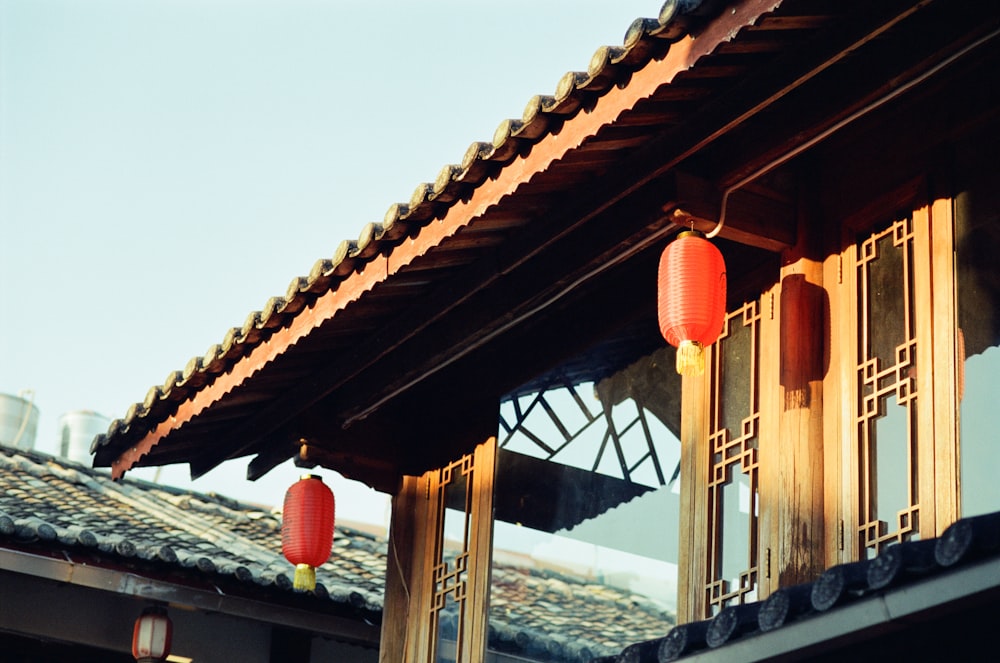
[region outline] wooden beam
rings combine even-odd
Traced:
[[[449,301],[421,319],[403,319],[372,340],[366,349],[334,364],[334,371],[319,388],[285,396],[234,431],[229,440],[240,440],[235,452],[231,448],[219,458],[244,453],[289,419],[355,377],[453,311],[506,272],[536,258],[587,223],[659,179],[687,159],[837,63],[865,43],[879,37],[916,8],[900,0],[884,3],[811,44],[807,53],[792,53],[742,81],[736,89],[700,110],[689,123],[654,140],[611,170],[601,181],[601,189],[588,189],[567,206],[573,213],[556,216],[560,225],[548,225],[549,236],[497,271],[487,268],[468,287],[463,284],[448,294]],[[396,247],[382,265],[353,274],[336,290],[321,297],[315,305],[255,350],[237,366],[180,406],[175,416],[135,442],[113,462],[113,476],[118,476],[174,429],[193,418],[342,309],[413,260],[439,245],[509,195],[516,195],[517,188],[581,145],[583,141],[660,87],[669,84],[677,74],[697,66],[697,61],[762,15],[781,4],[776,0],[743,0],[707,26],[696,39],[685,40],[672,47],[665,57],[634,73],[628,86],[605,94],[595,108],[566,122],[560,134],[541,140],[525,158],[517,159],[449,210],[445,223],[428,225],[410,242]],[[384,392],[378,404],[413,385],[422,378],[414,373]],[[364,410],[350,416],[366,416]]]
[[[346,478],[352,479],[363,475],[364,482],[380,492],[394,494],[399,491],[401,476],[398,465],[392,462],[379,460],[355,453],[336,451],[312,444],[303,444],[295,458],[295,465],[305,468],[320,466],[336,470]]]
[[[787,52],[770,64],[761,67],[745,77],[727,93],[702,106],[693,118],[649,143],[616,169],[617,179],[634,182],[637,188],[649,179],[674,168],[681,167],[683,163],[755,117],[776,106],[789,95],[850,57],[854,52],[888,32],[908,17],[934,0],[928,0],[915,4],[910,0],[890,0],[866,5],[864,14],[838,23],[835,28],[810,41],[804,49]]]
[[[382,329],[346,358],[339,356],[314,370],[323,380],[311,380],[277,398],[228,434],[228,439],[241,441],[235,448],[206,448],[203,463],[207,465],[257,449],[262,436],[276,434],[287,422],[349,382],[353,386],[345,396],[348,403],[336,406],[347,424],[364,418],[407,388],[446,367],[576,287],[578,281],[600,273],[650,245],[664,241],[674,227],[661,211],[665,202],[676,196],[673,175],[666,175],[611,210],[594,202],[604,213],[587,212],[593,198],[577,200],[571,209],[547,216],[520,235],[518,240],[496,249],[493,260],[481,259]],[[361,379],[387,357],[417,339],[423,339],[425,350],[411,352],[406,369],[398,365],[390,382],[383,378]],[[489,301],[469,304],[489,286],[495,287]],[[435,324],[448,317],[447,329],[431,332]],[[570,236],[555,229],[567,226],[578,231]],[[535,256],[527,269],[527,255]],[[568,264],[578,265],[574,270],[565,270]]]
[[[602,127],[612,124],[619,116],[653,91],[694,66],[700,58],[713,52],[719,44],[730,40],[738,30],[780,5],[780,0],[741,0],[704,28],[696,39],[688,39],[670,49],[664,58],[653,61],[632,75],[629,85],[609,91],[595,107],[568,120],[557,134],[551,134],[533,147],[530,153],[506,166],[498,176],[480,185],[467,200],[460,201],[449,209],[446,223],[427,225],[409,242],[395,248],[385,262],[384,269],[369,269],[352,274],[338,289],[320,297],[312,307],[298,316],[292,325],[275,333],[269,341],[255,348],[230,371],[183,403],[174,415],[138,438],[128,437],[116,458],[110,458],[111,450],[99,450],[99,456],[112,465],[112,476],[118,478],[174,429],[182,426],[242,383],[258,370],[342,308],[428,250],[470,223],[533,177],[576,148]],[[614,195],[601,202],[592,193],[583,195],[593,206],[577,220],[582,223],[669,169],[675,163],[654,151],[654,156],[665,166],[651,173],[645,163],[612,173]],[[240,446],[245,453],[261,435],[272,431],[271,416],[278,410],[266,407],[264,413],[251,424],[238,432],[253,439]],[[381,358],[377,352],[355,369],[359,371]],[[524,261],[532,258],[548,246],[543,244],[523,256]],[[424,327],[416,326],[402,341],[422,331]],[[482,284],[476,284],[465,296],[481,290]],[[460,292],[453,305],[460,305],[464,300]],[[563,235],[557,234],[551,241],[557,241]],[[301,403],[306,407],[316,400]]]
[[[382,379],[355,380],[354,384],[360,387],[347,396],[357,404],[342,410],[346,426],[371,414],[386,402],[423,380],[494,340],[550,306],[585,283],[653,247],[664,245],[677,227],[659,211],[662,201],[675,197],[672,177],[668,177],[648,186],[579,229],[575,235],[551,246],[551,250],[514,273],[499,269],[503,277],[495,283],[488,296],[459,309],[451,309],[448,326],[432,336],[424,336],[422,350],[409,352],[407,364],[397,365],[390,381]],[[497,262],[503,266],[508,258],[519,255],[518,245],[504,247]]]
[[[728,197],[720,238],[774,252],[784,251],[796,243],[795,212],[793,203],[777,195],[769,196],[744,188],[733,193]],[[676,224],[682,227],[688,227],[707,233],[715,230],[722,218],[723,190],[708,180],[689,173],[678,171],[674,174],[676,178],[676,206],[670,211]]]
[[[285,420],[295,417],[294,406],[305,410],[304,402],[312,399],[324,414],[320,427],[308,427],[308,435],[330,440],[321,446],[348,448],[352,446],[338,432],[337,416],[350,425],[384,405],[390,399],[466,356],[561,298],[587,278],[592,278],[654,245],[666,243],[666,235],[674,231],[674,224],[659,211],[676,207],[670,200],[690,200],[695,208],[705,210],[718,203],[718,191],[702,178],[680,173],[670,173],[579,228],[544,255],[499,279],[483,297],[469,298],[462,307],[454,307],[455,288],[451,283],[437,294],[441,296],[400,319],[403,324],[421,325],[421,316],[435,315],[439,305],[450,311],[448,326],[421,335],[404,345],[372,342],[371,352],[385,359],[406,348],[406,355],[391,359],[391,375],[374,369],[381,364],[368,362],[370,369],[351,376],[349,392],[337,395],[338,384],[333,383],[322,397],[330,403],[321,405],[318,381],[310,381],[284,398],[289,404],[270,408],[243,426],[247,431],[271,425],[278,439]],[[537,227],[514,244],[499,248],[496,261],[480,261],[455,280],[464,285],[484,282],[482,269],[504,272],[503,265],[519,263],[524,253],[536,247],[550,232],[546,227]],[[781,239],[767,240],[766,247],[783,247],[795,231],[787,229],[794,211],[775,201],[770,234]],[[737,202],[729,233],[748,233],[743,229],[751,216]],[[351,366],[340,358],[317,372],[332,377]],[[263,457],[251,464],[255,475],[269,468]],[[217,459],[226,450],[209,449],[205,466],[211,466],[213,453]],[[371,359],[366,350],[355,355],[362,359]],[[564,265],[576,263],[575,269],[566,272]],[[392,336],[392,326],[382,331]],[[300,418],[297,430],[304,430]],[[270,463],[281,462],[276,455]],[[410,467],[411,472],[424,468]]]
[[[853,56],[834,69],[828,69],[805,85],[788,94],[780,107],[758,114],[718,141],[698,161],[705,163],[726,163],[725,172],[712,173],[725,186],[771,170],[838,132],[919,85],[932,85],[930,78],[947,79],[955,67],[946,65],[954,55],[959,61],[965,49],[989,37],[1000,21],[993,6],[971,5],[957,13],[953,5],[937,2],[925,7],[916,6],[903,14],[893,27],[898,29],[877,39],[859,43],[852,52]]]
[[[290,442],[286,444],[279,444],[267,445],[266,449],[260,453],[248,464],[246,476],[247,481],[255,481],[263,476],[268,472],[295,455],[296,451],[296,445]],[[203,459],[199,459],[199,469],[207,467],[206,471],[211,469]],[[192,463],[192,478],[197,478],[195,471],[195,465]]]

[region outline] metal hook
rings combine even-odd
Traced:
[[[719,234],[723,228],[725,223],[728,198],[734,187],[730,187],[724,191],[721,202],[719,220],[714,228],[704,236],[709,239],[713,238]]]

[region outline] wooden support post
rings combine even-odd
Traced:
[[[706,611],[706,601],[704,593],[704,581],[707,571],[704,534],[707,530],[706,517],[707,504],[704,481],[698,479],[708,475],[708,460],[706,451],[708,424],[708,411],[706,387],[706,376],[684,376],[682,381],[681,452],[680,531],[679,548],[677,622],[681,624],[702,620]],[[706,363],[712,358],[709,353]]]
[[[799,221],[798,244],[783,254],[779,292],[775,302],[779,367],[777,392],[777,443],[771,446],[769,478],[761,481],[768,489],[773,515],[769,524],[772,553],[771,568],[771,589],[812,581],[827,567],[824,551],[826,532],[824,514],[823,381],[829,369],[830,355],[830,300],[823,283],[823,264],[820,258],[818,220],[801,211]]]
[[[386,581],[379,661],[383,663],[425,663],[431,658],[438,635],[432,615],[434,602],[447,592],[435,586],[434,568],[443,564],[444,522],[447,501],[442,469],[435,469],[420,477],[404,476],[401,489],[393,498],[386,571]],[[469,492],[457,508],[467,510],[469,531],[466,549],[459,552],[468,553],[467,568],[455,581],[466,585],[457,618],[461,624],[456,628],[460,641],[446,644],[458,653],[458,663],[474,663],[483,659],[486,650],[492,545],[493,490],[497,449],[495,436],[476,446],[473,453],[450,465],[457,473],[462,472],[467,460],[471,464]]]
[[[423,526],[422,518],[426,516],[426,502],[419,490],[422,479],[417,477],[404,476],[399,492],[393,496],[387,558],[386,583],[380,642],[379,663],[396,663],[413,660],[414,644],[408,636],[408,631],[411,621],[408,616],[412,607],[415,612],[419,607],[422,594],[420,575],[423,571],[423,552],[422,537],[417,534]]]

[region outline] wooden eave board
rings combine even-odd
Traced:
[[[439,268],[443,266],[450,266],[464,264],[465,260],[464,258],[459,258],[452,256],[449,258],[444,254],[439,254],[447,257],[435,260],[431,268]],[[411,264],[410,269],[416,268],[416,264]]]
[[[114,428],[101,457],[106,461],[117,459],[126,444],[137,450],[120,457],[119,468],[126,468],[151,452],[167,434],[180,441],[187,423],[198,417],[210,416],[216,405],[239,391],[243,382],[266,380],[268,364],[280,367],[283,354],[295,354],[311,334],[321,334],[324,327],[351,327],[349,310],[378,300],[374,294],[382,283],[393,284],[395,279],[416,298],[440,288],[453,269],[461,269],[490,254],[508,236],[490,237],[490,232],[513,233],[530,222],[539,209],[551,208],[581,185],[593,182],[611,165],[610,154],[628,151],[616,134],[619,121],[624,128],[648,127],[651,136],[671,124],[678,113],[690,115],[695,107],[691,101],[725,88],[737,69],[703,81],[697,86],[663,84],[692,65],[697,69],[699,58],[737,34],[731,25],[750,23],[757,14],[782,4],[746,1],[719,19],[719,24],[682,48],[675,47],[662,59],[631,75],[628,86],[607,91],[591,110],[579,113],[563,123],[557,140],[545,136],[530,150],[466,192],[465,198],[454,203],[441,220],[430,219],[418,228],[408,228],[401,237],[393,224],[392,248],[386,257],[377,256],[374,260],[385,260],[385,268],[371,269],[371,261],[358,263],[359,270],[345,275],[335,289],[318,293],[315,300],[278,325],[265,342],[247,351],[227,373],[191,394],[164,396],[176,420],[168,425],[140,417]],[[668,120],[658,124],[650,115],[638,115],[641,124],[628,125],[628,112],[642,100],[654,96]],[[380,311],[369,316],[358,314],[360,335],[392,312]],[[790,29],[783,32],[791,42],[806,37]],[[628,138],[628,145],[642,145],[641,133]],[[344,347],[350,352],[352,332],[344,335]],[[489,240],[482,242],[467,238],[482,232]],[[144,462],[158,463],[155,450]],[[533,189],[539,192],[537,200],[531,200],[529,194]],[[600,142],[606,135],[608,142],[604,151]],[[697,44],[709,44],[701,52]]]

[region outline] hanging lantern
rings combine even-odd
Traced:
[[[701,375],[704,371],[703,348],[715,342],[721,332],[725,317],[726,295],[726,269],[721,252],[698,231],[684,231],[665,248],[660,258],[658,277],[658,319],[661,332],[666,341],[677,348],[676,369],[681,375]]]
[[[315,588],[315,568],[328,561],[332,549],[335,511],[334,495],[318,475],[305,475],[289,488],[284,499],[282,518],[282,551],[287,560],[296,566],[293,584],[295,589],[310,591]]]
[[[152,607],[145,609],[135,623],[133,632],[132,649],[132,655],[139,663],[151,663],[157,661],[165,661],[171,652],[172,623],[167,615],[166,610],[160,607]]]

